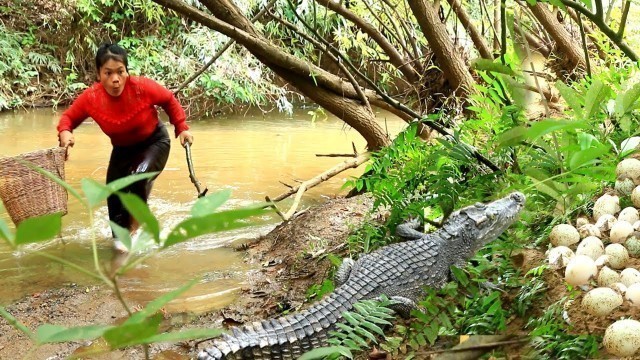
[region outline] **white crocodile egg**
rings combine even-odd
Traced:
[[[587,256],[583,255],[575,255],[570,261],[565,270],[565,281],[571,285],[576,286],[588,284],[589,281],[597,275],[597,268],[595,264],[594,260]]]
[[[605,254],[609,256],[608,264],[611,268],[616,269],[621,269],[625,268],[627,263],[629,259],[629,255],[628,252],[624,246],[620,244],[609,244],[605,249]]]
[[[634,231],[632,224],[626,221],[622,220],[618,220],[611,228],[609,237],[612,243],[624,243],[628,237],[632,235]]]
[[[640,185],[640,160],[633,158],[626,158],[617,164],[616,169],[616,178],[631,178],[636,185]]]
[[[599,257],[595,260],[595,263],[598,269],[602,268],[603,266],[608,265],[609,261],[609,256],[605,254]]]
[[[627,287],[623,284],[619,282],[611,285],[610,286],[612,289],[621,294],[625,294],[627,290]]]
[[[628,238],[626,242],[624,244],[625,247],[628,251],[630,255],[636,257],[640,256],[640,239],[638,238],[638,234],[636,231],[632,236]]]
[[[623,209],[622,209],[618,216],[618,221],[626,221],[631,224],[634,224],[635,222],[640,220],[640,215],[638,211],[635,207],[627,207]]]
[[[576,243],[580,240],[579,234],[576,228],[571,225],[567,224],[558,224],[552,228],[551,232],[549,236],[551,242],[553,246],[569,246]]]
[[[584,217],[579,217],[576,219],[576,223],[575,227],[578,228],[579,228],[585,225],[589,224],[589,222],[588,218]]]
[[[594,236],[599,238],[601,237],[601,233],[599,228],[594,224],[586,224],[579,227],[578,226],[578,231],[581,238],[585,238],[590,236]]]
[[[627,289],[625,293],[625,298],[629,301],[632,306],[636,307],[640,306],[640,283],[635,283],[630,286]]]
[[[640,208],[640,186],[636,186],[633,190],[631,194],[631,199],[633,204],[636,208]]]
[[[601,233],[601,234],[605,232],[610,230],[614,223],[617,222],[617,218],[613,215],[609,214],[604,214],[606,215],[603,215],[597,220],[595,224],[599,229]]]
[[[615,283],[620,282],[620,274],[605,265],[598,273],[597,282],[598,286],[603,287],[609,287]]]
[[[589,236],[581,241],[576,250],[576,255],[585,255],[590,257],[595,260],[599,258],[600,256],[604,255],[604,246],[601,240],[594,236]]]
[[[620,211],[619,200],[618,196],[613,196],[608,194],[604,194],[599,198],[595,201],[593,208],[593,218],[597,221],[601,216],[606,214],[610,215],[614,215]]]
[[[632,179],[628,178],[620,178],[622,179],[617,179],[615,182],[614,187],[617,193],[622,196],[629,196],[632,192],[635,187],[635,184]]]
[[[623,270],[622,270],[620,274],[620,282],[624,284],[624,285],[628,287],[633,284],[640,282],[640,271],[637,270],[633,268],[627,268]]]
[[[608,352],[616,356],[631,356],[635,354],[640,347],[640,322],[629,319],[622,320],[619,320],[610,325],[605,331],[603,343]]]
[[[612,311],[623,303],[623,296],[608,287],[600,287],[591,290],[586,294],[582,300],[582,306],[589,314],[597,316],[605,316],[611,313]]]
[[[560,246],[552,248],[548,252],[548,259],[549,265],[553,268],[557,269],[566,267],[570,260],[575,255],[573,251],[569,248],[565,246]]]

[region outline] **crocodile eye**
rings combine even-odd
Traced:
[[[483,209],[487,207],[486,206],[484,203],[478,202],[474,204],[475,207],[479,209]]]

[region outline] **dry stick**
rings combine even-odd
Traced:
[[[289,191],[280,195],[273,199],[267,198],[267,201],[273,203],[280,201],[294,194],[296,194],[293,204],[286,214],[282,214],[281,212],[277,211],[284,221],[288,221],[294,214],[299,204],[300,199],[303,193],[308,189],[310,189],[344,171],[351,168],[355,168],[359,166],[370,158],[370,153],[366,152],[355,158],[347,160],[320,174],[312,178],[301,183],[298,187],[290,189]],[[271,205],[275,208],[275,204]]]
[[[192,75],[180,85],[177,89],[173,91],[174,95],[176,94],[199,76],[211,66],[229,47],[235,43],[235,40],[232,39],[227,42],[215,55],[198,71]],[[255,22],[267,12],[273,5],[277,0],[271,0],[262,10],[251,19],[251,22]]]

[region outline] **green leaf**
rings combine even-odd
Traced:
[[[115,234],[117,239],[120,240],[127,250],[131,250],[132,245],[132,241],[131,237],[130,232],[129,230],[111,221],[110,222],[111,228]]]
[[[160,242],[160,227],[158,221],[150,210],[148,205],[136,194],[119,192],[117,194],[128,211],[138,222],[141,226],[145,227],[147,231],[153,235],[154,240],[158,243]]]
[[[220,329],[189,329],[183,331],[167,333],[158,334],[141,340],[141,343],[177,342],[190,340],[197,339],[203,339],[214,338],[220,336],[224,331]]]
[[[545,135],[553,132],[560,131],[565,132],[582,128],[584,129],[589,128],[589,124],[585,121],[566,120],[548,119],[543,120],[535,122],[530,127],[525,133],[526,138],[530,140],[534,140],[539,138]]]
[[[371,333],[363,328],[364,325],[360,326],[355,329],[356,333],[367,338],[372,341],[372,342],[377,343],[377,340],[375,336]]]
[[[21,331],[31,339],[35,339],[35,336],[28,327],[23,324],[19,321],[12,315],[8,312],[6,310],[4,307],[0,306],[0,316],[1,316],[11,325],[15,328]]]
[[[139,322],[128,322],[131,318],[121,325],[113,327],[105,332],[103,336],[112,349],[115,349],[144,343],[145,339],[149,338],[156,335],[162,318],[162,314],[156,314],[156,315]]]
[[[113,326],[99,325],[82,326],[69,328],[62,326],[50,324],[45,324],[38,327],[36,334],[36,341],[38,344],[53,343],[66,342],[82,340],[93,340],[103,335],[109,329],[113,328]]]
[[[567,103],[574,112],[578,119],[583,119],[582,103],[582,99],[578,97],[578,95],[575,90],[570,87],[563,82],[558,80],[555,85],[558,90]]]
[[[323,359],[329,356],[341,355],[353,360],[353,356],[349,348],[342,346],[331,346],[329,347],[323,347],[317,348],[307,352],[298,358],[298,360],[310,360]]]
[[[474,69],[479,70],[486,71],[508,75],[513,76],[517,75],[515,71],[508,66],[492,60],[480,58],[476,58],[471,64]]]
[[[611,89],[606,85],[599,79],[595,79],[594,81],[588,90],[585,99],[585,113],[586,119],[591,119],[600,109],[602,103],[608,95]]]
[[[636,83],[630,88],[626,91],[618,94],[616,98],[615,105],[615,112],[618,117],[621,117],[636,108],[636,103],[640,95],[640,83]]]
[[[384,332],[382,328],[372,322],[368,321],[361,324],[361,326],[366,328],[380,335],[380,336],[384,336]]]
[[[51,239],[60,233],[61,227],[61,219],[62,215],[57,213],[26,219],[19,224],[16,231],[15,243],[16,245],[39,242]]]
[[[131,315],[131,317],[123,324],[130,324],[141,323],[147,318],[157,313],[163,306],[183,293],[189,289],[197,283],[200,279],[193,279],[186,284],[181,287],[155,299],[147,304],[144,309]]]
[[[105,200],[112,194],[123,189],[128,186],[138,181],[154,177],[159,173],[157,172],[149,172],[151,173],[134,174],[114,181],[106,185],[99,183],[93,179],[83,178],[81,181],[81,185],[84,192],[91,207],[93,207]]]
[[[583,150],[576,152],[571,156],[569,163],[569,167],[572,171],[580,167],[592,165],[599,161],[599,158],[603,155],[608,154],[610,150],[609,147],[604,146]]]
[[[209,233],[234,229],[250,225],[249,223],[240,221],[246,218],[266,214],[270,209],[258,208],[247,208],[220,212],[205,216],[194,218],[190,218],[178,224],[169,234],[163,245],[164,248],[180,243],[192,238]]]
[[[191,210],[192,217],[200,217],[212,214],[217,208],[223,204],[230,198],[231,192],[230,190],[226,189],[204,197],[198,199],[193,206]]]

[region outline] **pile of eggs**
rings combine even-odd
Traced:
[[[640,271],[630,265],[631,258],[640,257],[640,174],[640,159],[629,158],[620,162],[616,168],[615,194],[603,194],[594,204],[592,222],[583,216],[576,219],[576,225],[562,224],[554,226],[549,236],[549,240],[553,246],[547,253],[550,267],[557,269],[564,269],[565,281],[569,284],[587,289],[595,282],[598,286],[590,290],[582,297],[582,308],[591,315],[602,317],[607,316],[626,301],[633,307],[640,307]],[[604,345],[609,353],[619,356],[631,356],[640,350],[640,321],[625,319],[614,322],[605,330]],[[620,197],[629,197],[634,206],[620,209]]]

